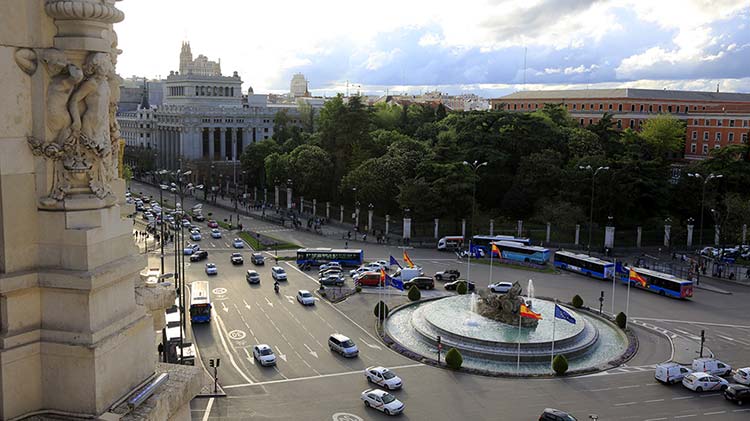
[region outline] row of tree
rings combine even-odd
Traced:
[[[405,106],[382,104],[368,107],[357,97],[337,97],[327,102],[317,116],[309,112],[303,127],[292,124],[284,112],[277,115],[273,138],[250,145],[240,157],[250,186],[271,186],[291,183],[297,195],[349,205],[373,203],[378,213],[398,215],[408,207],[415,219],[430,220],[434,218],[462,219],[470,215],[474,185],[478,214],[499,218],[552,221],[563,227],[587,222],[591,200],[593,171],[607,166],[595,176],[594,220],[601,222],[612,216],[619,226],[659,224],[667,217],[683,222],[700,216],[703,180],[685,176],[689,171],[703,174],[720,173],[724,176],[706,186],[706,221],[740,225],[750,218],[750,153],[747,145],[734,145],[714,151],[706,161],[689,164],[680,160],[685,138],[684,122],[665,114],[646,121],[641,131],[617,130],[610,114],[605,114],[597,124],[581,128],[560,105],[550,105],[531,113],[498,112],[446,112],[445,108],[416,104]],[[488,162],[476,173],[463,162]]]

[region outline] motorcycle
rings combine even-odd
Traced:
[[[274,284],[274,289],[275,293],[279,294],[279,284],[277,283]]]

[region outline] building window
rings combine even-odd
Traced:
[[[716,142],[720,142],[721,140],[721,132],[717,132],[715,136],[715,140]]]
[[[268,132],[268,128],[266,126],[264,129],[264,133],[267,133]]]
[[[741,142],[744,144],[746,144],[748,140],[748,134],[746,133],[742,133],[741,136]]]
[[[575,110],[576,110],[576,108],[577,104],[573,103],[575,104],[572,104],[572,109]]]
[[[629,122],[629,126],[632,130],[633,128],[634,130],[635,122],[632,118]]]
[[[731,119],[733,120],[729,120],[729,127],[735,127],[735,120]]]
[[[693,122],[694,125],[698,125],[700,124],[698,119],[694,119]]]
[[[609,103],[611,104],[608,104],[608,109],[611,110],[613,109],[613,104]]]
[[[668,106],[668,112],[671,113],[672,111],[672,106],[670,106],[672,105]]]
[[[678,113],[680,113],[680,106],[677,106],[676,109],[676,113],[680,114]]]
[[[704,131],[703,134],[703,139],[704,141],[708,141],[709,139],[709,133],[706,131]]]
[[[514,104],[513,107],[514,110],[517,110],[517,104]]]
[[[634,112],[635,110],[635,105],[633,104],[631,104],[631,112]]]
[[[644,106],[642,103],[640,106],[640,112],[643,112],[644,110]]]
[[[749,121],[747,120],[743,120],[743,127],[748,127]]]
[[[704,144],[703,143],[702,150],[703,155],[707,155],[708,153],[708,145]]]
[[[722,125],[723,127],[723,120],[721,119],[717,119],[717,126],[721,127]]]
[[[584,124],[584,120],[582,117],[580,120],[580,126],[583,126]]]
[[[653,112],[653,105],[649,105],[649,112]]]
[[[697,140],[698,136],[698,135],[697,131],[693,131],[692,134],[692,140]]]
[[[690,150],[692,154],[696,153],[697,148],[697,144],[693,143],[691,144],[691,148]]]
[[[619,119],[617,121],[617,127],[618,129],[622,129],[622,121],[623,120]]]
[[[729,143],[733,142],[734,140],[734,133],[728,133],[728,139],[727,139]]]
[[[599,105],[599,110],[603,110],[603,105],[601,102]]]

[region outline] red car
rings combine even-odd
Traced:
[[[385,284],[381,279],[381,274],[378,272],[365,272],[356,278],[356,284],[362,286],[382,286]]]
[[[209,220],[207,224],[209,228],[217,228],[219,227],[218,223],[214,220]]]

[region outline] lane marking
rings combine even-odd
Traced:
[[[363,342],[364,344],[370,348],[377,349],[377,350],[381,350],[382,349],[380,346],[371,344],[367,342],[361,337],[358,338]]]
[[[224,302],[222,302],[222,309],[225,313],[228,312],[228,308]]]
[[[286,362],[287,362],[287,358],[286,354],[283,354],[279,347],[277,345],[275,346],[279,354],[279,357]]]
[[[243,298],[243,301],[244,305],[247,310],[250,310],[251,308],[250,304],[248,304]]]
[[[673,417],[676,419],[692,417],[696,417],[698,415],[696,414],[689,414],[685,415],[682,415]]]
[[[247,360],[253,365],[255,365],[255,360],[254,358],[247,349],[248,348],[243,348],[244,351],[247,357]]]
[[[613,405],[618,407],[621,406],[625,406],[637,404],[638,402],[633,401],[633,402],[620,403]]]
[[[710,397],[723,395],[720,393],[713,393],[711,394],[706,394],[700,395],[698,396],[702,398],[706,397]]]
[[[647,318],[635,318],[632,320],[643,320],[663,322],[673,323],[677,323],[695,325],[704,325],[724,327],[728,327],[744,329],[750,329],[750,326],[746,325],[739,325],[729,324],[715,323],[694,321],[678,320],[669,319]]]
[[[661,402],[665,400],[665,399],[661,398],[663,399],[656,399],[648,400],[644,401],[644,403],[648,403]]]
[[[676,400],[691,399],[695,397],[693,396],[681,396],[683,397],[678,397],[672,398],[672,400]]]
[[[270,307],[273,307],[273,303],[267,298],[269,297],[264,297],[267,303]]]
[[[248,383],[253,384],[254,380],[250,380],[252,376],[248,377],[239,367],[234,359],[234,357],[228,346],[224,337],[223,330],[225,329],[224,324],[217,312],[214,312],[216,320],[219,324],[219,335],[221,343],[227,355],[229,356],[230,362],[237,371]]]
[[[725,411],[717,411],[713,412],[707,412],[703,414],[704,416],[713,415],[723,414],[727,412]]]
[[[207,421],[209,418],[212,407],[214,402],[214,398],[212,397],[211,397],[208,402],[205,412],[203,416],[202,421]]]
[[[658,421],[667,420],[667,418],[665,417],[662,417],[658,418],[652,418],[644,420],[645,421]]]
[[[288,379],[288,377],[287,377],[282,373],[280,371],[276,365],[273,366],[275,367],[273,367],[278,374],[285,379]]]
[[[319,358],[317,352],[313,351],[307,344],[303,344],[310,354],[316,358]]]
[[[638,385],[631,385],[627,386],[621,386],[617,388],[619,389],[623,389],[636,388],[641,387]]]

